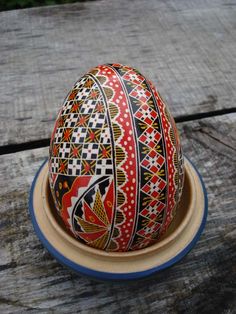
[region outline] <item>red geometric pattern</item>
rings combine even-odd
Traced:
[[[157,198],[161,193],[164,188],[165,188],[166,184],[166,182],[161,178],[156,175],[155,175],[142,187],[142,191],[149,195],[153,198]]]
[[[151,126],[149,126],[139,138],[139,141],[148,146],[151,148],[154,148],[158,143],[161,138],[161,134],[155,129]]]
[[[156,151],[155,150],[151,150],[145,157],[142,161],[141,164],[142,166],[146,168],[153,173],[157,173],[161,168],[163,165],[165,161],[164,157]]]
[[[113,95],[110,100],[110,102],[116,105],[118,109],[117,115],[111,119],[111,122],[120,128],[121,134],[117,139],[114,144],[117,148],[118,145],[124,152],[128,151],[121,163],[115,162],[117,171],[121,170],[125,175],[125,181],[121,186],[117,186],[117,193],[119,192],[124,197],[124,201],[121,205],[117,204],[118,216],[122,211],[123,217],[123,221],[116,225],[114,229],[115,234],[119,229],[119,235],[112,238],[107,247],[107,250],[113,250],[110,246],[116,244],[116,250],[120,251],[124,251],[128,250],[130,241],[135,225],[135,218],[138,213],[134,210],[136,206],[135,194],[137,189],[137,151],[134,136],[130,136],[135,133],[132,124],[132,118],[129,107],[129,103],[122,86],[122,82],[114,69],[105,65],[98,68],[97,77],[107,77],[108,75],[112,76],[113,80],[106,80],[102,85],[102,87],[112,89]]]
[[[138,86],[135,87],[129,95],[141,101],[141,102],[145,102],[149,100],[151,96],[151,93],[147,90],[143,89],[142,87],[138,85]]]
[[[167,202],[165,219],[163,222],[160,233],[164,233],[166,231],[169,225],[173,218],[173,213],[177,205],[177,203],[174,197],[175,193],[178,192],[178,198],[179,200],[182,192],[183,180],[183,176],[180,174],[183,173],[183,161],[182,156],[179,139],[173,118],[172,119],[162,99],[156,90],[153,84],[150,81],[151,89],[157,102],[160,113],[162,125],[164,125],[163,130],[164,134],[163,138],[165,142],[165,145],[167,154],[166,158],[168,173],[168,179],[169,181],[167,195]],[[179,185],[176,185],[174,179],[176,172],[179,172],[180,178]],[[174,155],[176,152],[178,159],[179,168],[177,169],[174,163]],[[170,131],[173,130],[174,132],[176,143],[172,143]],[[168,113],[168,116],[165,114]]]
[[[150,237],[155,233],[157,232],[161,225],[160,223],[157,223],[152,220],[150,220],[146,226],[138,231],[137,234],[145,238],[149,238]]]
[[[130,82],[134,83],[134,84],[138,85],[142,84],[145,79],[144,78],[144,77],[133,70],[129,70],[122,78],[127,81]]]
[[[140,108],[135,114],[135,117],[142,121],[148,125],[151,125],[157,117],[158,116],[157,112],[152,109],[151,107],[146,104],[143,104]]]
[[[154,199],[140,212],[140,216],[141,215],[148,218],[152,220],[156,220],[155,219],[162,211],[165,207],[165,204],[159,201]]]

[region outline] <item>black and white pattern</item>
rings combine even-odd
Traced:
[[[105,128],[104,127],[101,133],[100,143],[103,144],[111,144],[110,135],[110,131],[108,127]]]
[[[69,158],[70,152],[70,143],[66,142],[62,142],[64,143],[61,143],[59,151],[59,157],[62,158]]]
[[[98,161],[97,159],[96,170],[96,175],[111,175],[113,172],[113,166],[112,159],[99,159]]]
[[[75,127],[75,126],[78,121],[78,119],[79,115],[76,113],[73,113],[69,114],[66,118],[65,123],[65,127],[70,128]]]
[[[73,103],[73,100],[70,100],[66,101],[62,108],[62,110],[61,115],[63,116],[69,114],[70,114]]]
[[[59,162],[59,158],[53,157],[51,159],[51,169],[52,173],[56,173],[58,172]]]
[[[87,99],[83,102],[83,106],[82,104],[80,111],[82,114],[91,114],[94,110],[97,103],[97,100]]]
[[[76,176],[81,174],[81,160],[79,159],[70,159],[68,162],[68,175]]]
[[[111,151],[111,137],[110,130],[107,124],[106,111],[103,96],[96,82],[89,76],[85,76],[76,83],[65,101],[58,119],[58,127],[56,131],[53,143],[54,147],[53,153],[55,158],[52,161],[52,172],[65,174],[73,176],[82,175],[106,175],[113,174],[113,161]]]
[[[75,89],[81,89],[84,85],[88,79],[88,77],[87,76],[83,76],[82,78],[75,83],[74,88]]]
[[[82,154],[82,159],[86,160],[91,159],[98,159],[99,145],[100,144],[94,143],[88,143],[83,145]]]
[[[63,130],[65,129],[61,128],[58,128],[56,131],[54,139],[54,143],[60,143],[62,140],[63,134]]]
[[[75,98],[78,101],[82,100],[83,101],[88,98],[91,91],[91,88],[87,88],[83,87],[80,89],[79,89],[77,94]]]
[[[92,114],[89,120],[88,127],[91,128],[102,128],[105,121],[105,115],[102,113],[95,113],[93,114]]]
[[[73,144],[74,143],[84,143],[85,141],[86,136],[87,132],[87,129],[84,127],[78,127],[73,130],[72,139],[71,138]]]

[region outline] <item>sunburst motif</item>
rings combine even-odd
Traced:
[[[98,185],[96,188],[95,199],[90,206],[83,198],[82,203],[82,207],[83,215],[81,216],[75,215],[74,218],[76,222],[79,226],[81,231],[77,231],[75,232],[77,236],[85,241],[89,245],[98,249],[105,249],[106,245],[108,241],[111,230],[113,203],[114,184],[111,182],[107,189],[106,193],[102,196]]]

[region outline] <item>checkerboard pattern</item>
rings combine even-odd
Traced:
[[[69,158],[70,152],[70,143],[62,142],[60,145],[59,152],[58,156],[61,158]]]
[[[52,142],[51,153],[51,167],[52,173],[59,173],[72,176],[97,174],[98,175],[109,175],[113,174],[113,166],[111,152],[111,136],[110,131],[107,125],[106,114],[106,106],[101,92],[92,77],[87,75],[77,82],[68,96],[62,108],[58,121],[58,126]]]
[[[97,161],[96,170],[96,175],[111,175],[113,171],[113,166],[112,159],[101,159]]]
[[[105,114],[101,113],[95,113],[91,115],[88,123],[88,127],[91,128],[99,128],[99,129],[103,127],[103,125],[105,122]]]
[[[71,142],[74,143],[84,143],[85,139],[86,139],[87,129],[88,128],[82,127],[78,127],[73,130],[73,132]]]
[[[108,127],[107,127],[103,129],[101,133],[100,143],[101,142],[103,144],[110,144],[111,142],[110,136],[110,132]]]
[[[78,121],[78,119],[79,115],[77,114],[71,113],[73,114],[70,114],[68,115],[64,125],[65,125],[66,128],[70,128],[75,127],[75,126]]]
[[[87,98],[85,102],[84,100],[82,107],[81,105],[81,109],[80,112],[84,114],[91,114],[94,110],[96,106],[97,102],[96,100],[88,99]]]
[[[82,159],[86,159],[84,160],[91,159],[97,159],[99,148],[99,144],[95,143],[87,143],[89,144],[85,144],[83,145],[82,154]]]
[[[59,158],[52,157],[51,160],[51,169],[52,173],[56,173],[58,171],[59,165]]]
[[[63,132],[63,128],[58,128],[56,131],[54,139],[54,143],[60,143],[62,140]]]
[[[91,89],[89,88],[84,88],[84,86],[82,86],[78,91],[76,97],[74,98],[78,101],[82,100],[83,101],[87,99],[88,99],[89,95],[91,91]]]
[[[77,176],[81,174],[81,160],[79,159],[69,159],[68,166],[68,175]]]

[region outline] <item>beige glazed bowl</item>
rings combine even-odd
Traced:
[[[183,192],[179,207],[168,231],[163,235],[157,243],[149,247],[135,251],[129,252],[107,252],[90,247],[81,243],[68,233],[56,212],[49,187],[48,178],[48,167],[47,162],[44,163],[37,174],[31,188],[30,203],[30,212],[35,231],[43,244],[58,261],[79,273],[94,277],[94,278],[108,280],[129,280],[143,278],[168,267],[179,261],[182,257],[188,253],[198,240],[202,232],[206,221],[207,211],[207,197],[205,188],[202,180],[198,172],[188,159],[185,158],[185,180]]]

